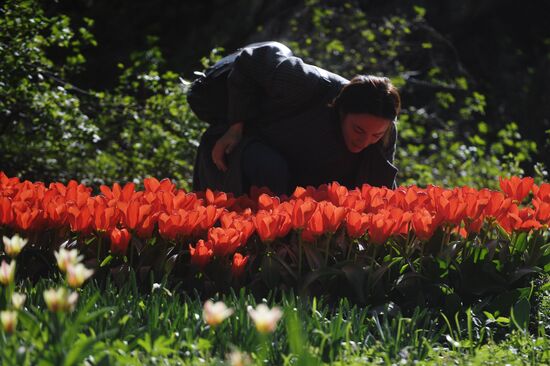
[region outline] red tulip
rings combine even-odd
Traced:
[[[413,228],[417,237],[421,240],[429,240],[433,235],[439,224],[439,223],[426,209],[422,208],[415,211],[412,216],[411,220]]]
[[[295,229],[301,229],[305,227],[309,221],[311,217],[315,211],[317,206],[317,202],[313,201],[312,199],[308,199],[304,200],[299,199],[294,202],[294,209],[292,215],[292,227]]]
[[[190,255],[191,257],[191,263],[197,266],[202,269],[210,262],[213,256],[212,244],[209,241],[199,240],[194,248],[189,244]]]
[[[218,208],[221,208],[230,206],[234,203],[235,199],[229,194],[222,192],[214,191],[207,189],[205,193],[206,204],[214,206]]]
[[[10,199],[6,197],[0,197],[0,225],[9,226],[11,226],[14,219],[14,216]]]
[[[92,217],[90,209],[86,205],[80,208],[73,206],[67,208],[67,215],[70,226],[73,232],[80,232],[85,235],[91,231]]]
[[[550,203],[550,183],[543,183],[539,186],[535,185],[534,184],[532,190],[536,198],[537,198],[543,202],[545,202]]]
[[[255,230],[255,226],[253,220],[251,216],[247,217],[239,215],[235,212],[226,213],[221,216],[220,221],[223,229],[233,228],[242,233],[242,242],[246,243]]]
[[[505,179],[499,176],[499,181],[501,190],[509,197],[516,201],[520,202],[528,195],[532,188],[534,183],[534,178],[530,177],[521,178],[513,175],[510,179]]]
[[[100,231],[108,231],[115,227],[118,221],[119,217],[119,210],[113,207],[107,207],[104,202],[96,201],[96,205],[94,211],[94,218],[93,222],[95,230]]]
[[[143,182],[146,191],[154,193],[159,192],[165,191],[168,192],[173,192],[175,188],[175,186],[170,180],[166,178],[159,182],[156,178],[152,177],[148,177],[150,178],[145,178]]]
[[[258,201],[258,206],[257,204],[258,209],[270,211],[279,206],[280,202],[280,198],[278,197],[273,197],[266,194],[261,194],[258,198],[257,203]]]
[[[347,212],[346,208],[342,207],[337,207],[329,202],[326,201],[319,205],[322,214],[324,226],[324,231],[330,233],[335,233],[338,229],[343,221],[345,216]]]
[[[332,183],[328,185],[327,191],[328,199],[333,205],[338,206],[343,206],[343,204],[348,195],[348,189],[344,186],[339,185],[337,182],[332,182]]]
[[[111,245],[110,246],[110,251],[115,254],[125,255],[131,238],[131,235],[127,229],[123,228],[124,229],[113,228],[110,234]]]
[[[396,223],[388,210],[381,210],[379,213],[370,215],[370,220],[368,229],[369,239],[375,244],[384,244],[388,239],[388,238],[394,234],[394,230]]]
[[[324,221],[323,216],[321,211],[318,207],[311,216],[308,221],[306,226],[302,232],[302,240],[309,242],[315,241],[317,237],[321,236],[325,231]]]
[[[208,232],[208,239],[212,244],[212,248],[216,256],[221,257],[232,254],[243,244],[243,234],[237,230],[232,228],[225,229],[220,227],[212,227]]]
[[[263,210],[260,210],[254,218],[257,233],[260,237],[261,241],[268,243],[271,242],[277,238],[286,236],[290,230],[292,225],[290,217],[286,214],[281,212],[275,212],[271,213]]]
[[[549,225],[550,223],[550,202],[545,202],[540,199],[537,198],[533,199],[532,203],[535,208],[535,216],[538,221],[543,225]]]
[[[346,219],[346,229],[349,237],[353,239],[361,237],[365,234],[369,225],[369,221],[370,217],[366,214],[357,212],[351,209],[347,214]]]
[[[246,265],[248,261],[249,257],[248,255],[244,257],[239,253],[235,253],[233,257],[232,266],[231,271],[233,275],[234,276],[238,278],[241,277],[244,272]]]

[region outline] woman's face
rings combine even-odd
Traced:
[[[390,127],[392,122],[390,120],[369,114],[355,114],[352,113],[344,115],[342,122],[342,130],[345,143],[349,151],[353,153],[358,153],[370,145],[379,141]]]

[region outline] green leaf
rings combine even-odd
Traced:
[[[515,241],[515,243],[513,247],[514,248],[514,252],[523,253],[525,250],[527,246],[527,232],[521,232],[517,237]]]
[[[516,328],[523,331],[527,331],[529,320],[531,307],[528,299],[522,298],[512,306],[511,315],[512,322]]]
[[[314,271],[307,274],[304,279],[301,287],[302,291],[307,290],[314,282],[319,281],[337,276],[345,275],[343,271],[330,267],[324,267],[318,270]]]
[[[113,257],[112,255],[109,255],[101,262],[100,267],[103,267],[107,265],[112,261]]]
[[[65,359],[64,366],[69,366],[81,364],[83,360],[91,354],[93,350],[93,346],[96,341],[95,337],[88,337],[80,333],[79,338],[76,342],[71,344],[70,350]]]
[[[529,267],[527,268],[520,268],[514,271],[510,276],[509,280],[511,284],[512,284],[520,279],[526,275],[536,273],[540,273],[541,269],[537,267]]]

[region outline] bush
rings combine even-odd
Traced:
[[[29,179],[47,181],[66,181],[77,179],[97,188],[101,184],[111,184],[116,181],[141,180],[150,175],[172,178],[183,187],[189,187],[195,152],[203,125],[190,113],[177,73],[162,70],[162,55],[151,38],[151,48],[143,52],[135,52],[128,67],[122,66],[118,86],[111,91],[82,90],[70,82],[83,68],[86,62],[80,47],[96,44],[88,29],[94,21],[84,18],[86,24],[76,29],[71,24],[71,19],[62,15],[47,18],[37,1],[9,1],[3,4],[0,10],[0,43],[4,55],[0,61],[0,119],[2,123],[0,138],[0,150],[3,171]]]

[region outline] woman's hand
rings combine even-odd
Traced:
[[[226,162],[225,155],[231,153],[236,146],[241,141],[242,137],[243,122],[239,122],[232,125],[228,130],[216,143],[212,151],[212,160],[219,170],[223,171],[227,171],[227,166]]]

